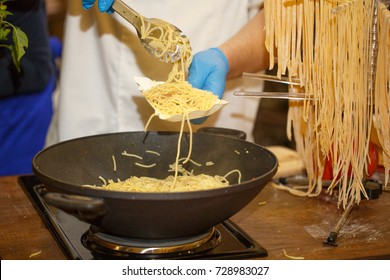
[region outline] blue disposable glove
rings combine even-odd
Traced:
[[[222,51],[218,48],[211,48],[211,49],[204,51],[198,53],[194,55],[192,62],[189,69],[188,77],[188,81],[194,88],[198,88],[204,90],[210,91],[221,99],[225,90],[227,74],[229,69],[229,65],[226,57]],[[201,118],[190,121],[195,124],[200,124],[204,122],[207,118]]]
[[[103,12],[112,13],[113,11],[112,7],[111,7],[114,1],[115,0],[98,0],[98,5],[99,11],[103,13]],[[82,4],[83,8],[88,9],[92,7],[97,0],[82,0]]]
[[[192,62],[189,68],[188,81],[193,87],[201,89],[210,91],[216,95],[221,99],[224,92],[226,84],[226,79],[229,68],[229,65],[226,57],[222,51],[218,48],[211,48],[211,49],[204,51],[198,53],[194,55]]]

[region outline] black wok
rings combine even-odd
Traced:
[[[217,224],[227,219],[242,209],[258,194],[277,171],[278,162],[274,154],[265,148],[247,141],[218,135],[198,132],[193,134],[193,149],[191,159],[203,165],[199,167],[191,163],[185,164],[186,170],[193,170],[195,174],[224,175],[236,168],[242,172],[241,184],[237,183],[238,177],[236,172],[227,178],[233,185],[224,188],[204,191],[169,193],[142,193],[110,191],[83,187],[84,184],[103,184],[98,177],[123,180],[131,176],[147,176],[161,179],[173,174],[168,172],[168,165],[175,162],[178,139],[178,133],[168,132],[128,132],[91,136],[62,142],[47,148],[36,155],[33,161],[33,171],[48,190],[44,200],[57,207],[112,234],[129,237],[150,239],[177,238],[200,234]],[[142,164],[157,164],[152,168],[145,168],[134,165],[137,159],[120,155],[124,151],[143,156]],[[181,155],[186,157],[188,150],[189,134],[184,134],[182,140]],[[117,170],[114,172],[112,155],[115,155]],[[145,151],[150,150],[159,152],[160,156]],[[206,166],[205,162],[214,162],[213,166]]]

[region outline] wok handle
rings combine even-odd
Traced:
[[[203,127],[199,129],[198,128],[197,133],[205,133],[217,135],[225,136],[238,139],[245,140],[247,136],[245,132],[239,130],[227,128],[213,127]]]
[[[93,198],[84,196],[64,194],[62,193],[49,192],[44,195],[43,199],[49,204],[54,206],[74,216],[83,221],[90,222],[96,221],[103,217],[107,212],[103,198]]]

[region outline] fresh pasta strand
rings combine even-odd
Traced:
[[[377,12],[378,16],[377,20],[378,24],[377,32],[378,44],[378,50],[376,64],[375,96],[375,107],[373,121],[382,150],[383,164],[385,168],[385,179],[384,186],[387,186],[389,182],[390,164],[390,12],[383,3],[379,2]]]

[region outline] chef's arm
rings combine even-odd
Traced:
[[[269,55],[265,47],[264,15],[264,9],[261,9],[258,14],[251,19],[239,32],[219,47],[225,55],[229,65],[229,69],[227,75],[227,79],[235,78],[241,76],[243,72],[255,72],[266,69],[269,64]]]

